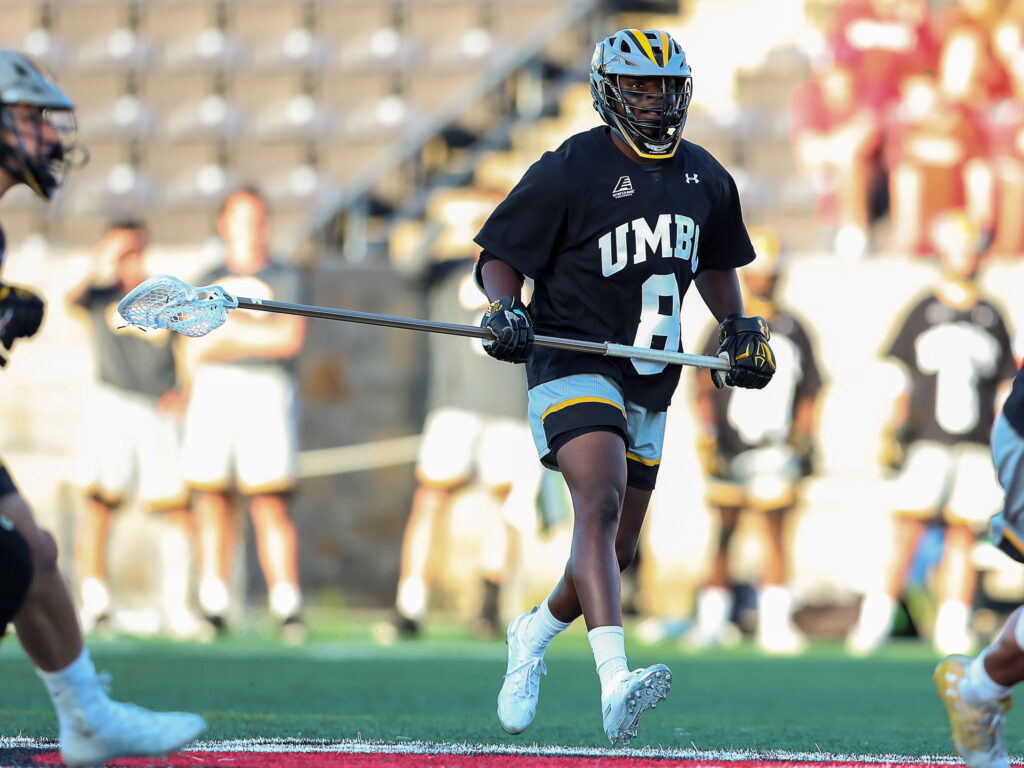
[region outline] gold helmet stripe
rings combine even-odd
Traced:
[[[661,39],[662,66],[667,66],[669,59],[669,39],[667,34],[663,31],[658,31]]]
[[[653,49],[645,34],[641,31],[636,29],[630,29],[628,32],[642,49],[645,54],[653,63],[658,64],[654,54]]]

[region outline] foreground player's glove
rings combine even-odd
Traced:
[[[25,288],[8,285],[0,285],[0,341],[6,349],[10,349],[15,339],[31,337],[39,330],[44,314],[44,304],[41,298],[33,292]]]
[[[490,356],[507,362],[522,363],[527,360],[531,352],[534,336],[532,322],[526,307],[519,298],[507,296],[494,301],[485,312],[480,325],[493,333],[493,338],[483,340],[483,347]]]
[[[719,327],[719,345],[718,356],[727,359],[730,365],[729,372],[712,371],[712,377],[716,387],[732,386],[757,389],[763,388],[771,379],[775,371],[775,357],[767,342],[770,336],[767,324],[762,317],[745,317],[738,315],[731,315],[723,320]]]

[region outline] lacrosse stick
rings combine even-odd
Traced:
[[[491,338],[491,332],[483,327],[471,326],[277,301],[232,296],[218,286],[193,287],[173,277],[164,275],[147,279],[124,297],[118,305],[119,314],[131,325],[147,328],[166,328],[191,337],[203,336],[223,324],[230,309],[244,309],[407,329],[483,339]],[[728,361],[720,357],[708,356],[622,345],[610,342],[593,342],[537,335],[533,342],[540,346],[617,357],[727,371],[730,367]]]

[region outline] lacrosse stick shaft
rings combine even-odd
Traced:
[[[287,302],[237,297],[238,308],[267,312],[297,315],[306,317],[326,319],[484,339],[490,338],[491,334],[486,328],[481,327],[332,308],[298,304]],[[691,366],[701,368],[728,371],[730,366],[723,358],[616,344],[608,342],[595,342],[536,335],[533,343],[539,346],[624,358]]]

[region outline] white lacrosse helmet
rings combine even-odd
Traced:
[[[681,46],[665,31],[624,29],[598,43],[591,61],[590,84],[595,108],[605,122],[641,157],[655,159],[672,157],[678,148],[692,92],[691,70]],[[638,78],[657,78],[660,84],[660,102],[656,105],[645,104],[639,109],[641,99],[650,94],[646,91],[631,91],[621,88],[620,79],[624,76]]]
[[[74,105],[39,64],[20,52],[0,47],[0,129],[11,135],[0,141],[0,168],[18,181],[24,183],[45,199],[49,199],[62,184],[71,163],[69,159],[77,146],[75,140]],[[31,152],[25,145],[23,132],[16,123],[11,108],[17,104],[33,107],[37,110],[35,147]],[[40,139],[42,126],[45,121],[57,132],[58,143],[46,147]]]

